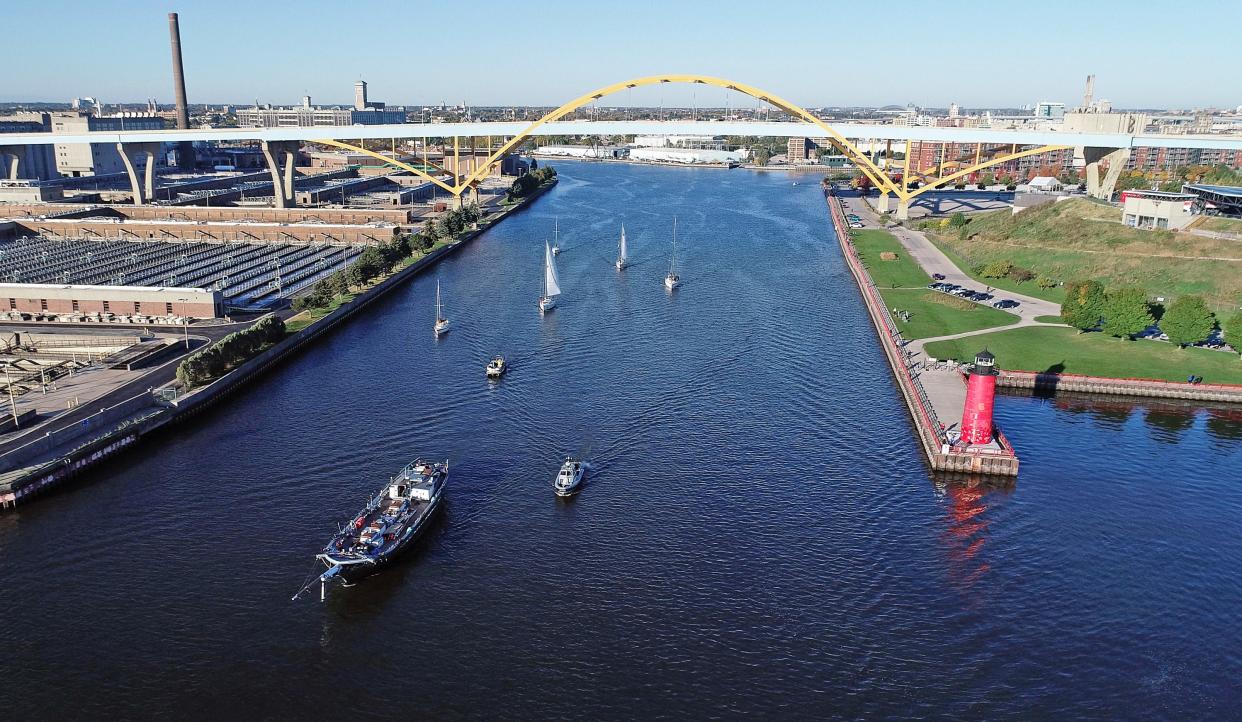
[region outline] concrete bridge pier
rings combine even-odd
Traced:
[[[909,219],[909,200],[904,198],[899,198],[897,203],[896,218],[899,220],[904,221]]]
[[[876,205],[877,212],[882,214],[889,212],[889,207],[890,193],[887,191],[882,191]]]
[[[297,204],[294,192],[294,169],[299,145],[299,141],[262,141],[261,145],[271,176],[273,184],[274,207],[279,208],[293,207]]]
[[[154,169],[156,162],[156,157],[161,147],[161,143],[117,143],[117,150],[122,160],[131,184],[134,205],[145,205],[154,197]],[[145,156],[145,165],[143,182],[139,181],[136,166],[136,161],[140,156]]]
[[[20,162],[26,151],[26,146],[22,145],[4,146],[0,147],[0,161],[3,165],[3,177],[6,179],[15,180],[19,178],[19,168]]]
[[[1105,200],[1110,200],[1115,190],[1116,183],[1130,156],[1130,148],[1123,148],[1079,147],[1076,151],[1076,155],[1081,155],[1085,162],[1087,181],[1087,192],[1090,196]],[[1100,163],[1103,159],[1108,161],[1108,168],[1104,180],[1100,181]]]

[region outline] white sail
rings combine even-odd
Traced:
[[[440,284],[438,279],[437,281],[436,304],[437,320],[444,319],[442,308],[440,289]]]
[[[550,247],[545,241],[545,297],[554,297],[560,295],[561,292],[554,258]]]
[[[627,254],[626,239],[624,225],[622,225],[621,229],[620,244],[618,262],[620,265],[624,265],[627,260]]]

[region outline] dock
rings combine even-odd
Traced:
[[[883,299],[857,253],[840,201],[831,190],[826,196],[836,236],[850,271],[858,285],[896,382],[909,412],[920,444],[933,470],[1000,476],[1017,476],[1020,461],[1012,446],[998,427],[992,442],[986,445],[962,445],[948,432],[962,416],[966,390],[962,374],[954,372],[919,373],[912,365],[906,348],[907,342],[902,336]]]

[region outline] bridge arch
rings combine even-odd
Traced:
[[[1063,145],[1046,145],[998,155],[949,175],[927,180],[918,188],[912,190],[907,187],[909,171],[909,144],[901,183],[895,182],[886,171],[880,168],[861,150],[828,124],[805,109],[781,97],[753,86],[717,77],[686,74],[668,74],[642,77],[620,82],[594,90],[565,103],[536,120],[496,148],[474,171],[464,177],[455,172],[453,185],[444,182],[421,169],[373,151],[341,141],[328,139],[313,141],[371,156],[430,181],[456,196],[476,185],[504,155],[532,136],[536,130],[547,123],[556,121],[584,106],[608,96],[634,88],[670,83],[702,84],[739,92],[778,108],[804,123],[818,127],[824,131],[830,144],[853,163],[882,193],[895,195],[906,204],[914,197],[982,169],[1018,158],[1068,147]]]

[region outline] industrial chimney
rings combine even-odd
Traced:
[[[177,125],[178,129],[186,130],[190,128],[183,68],[178,17],[178,13],[169,13],[168,17],[172,55],[174,88],[176,103]],[[194,153],[192,143],[188,141],[183,141],[178,144],[177,159],[178,167],[192,169],[195,164]]]

